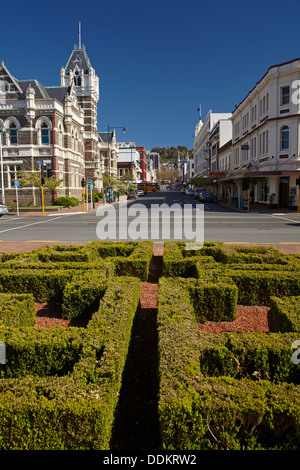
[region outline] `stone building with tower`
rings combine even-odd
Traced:
[[[19,80],[14,77],[2,61],[0,65],[0,129],[2,140],[1,150],[2,154],[5,201],[7,205],[13,204],[15,196],[14,183],[20,169],[29,172],[39,172],[46,166],[52,170],[55,178],[64,180],[57,191],[56,196],[72,196],[82,200],[82,179],[93,181],[94,191],[101,191],[103,187],[103,173],[108,170],[107,165],[111,164],[114,168],[111,172],[116,173],[117,145],[114,133],[98,133],[97,106],[99,99],[99,79],[91,65],[84,46],[75,46],[65,67],[60,70],[60,86],[44,86],[37,80]],[[21,187],[19,193],[20,206],[40,204],[40,189],[35,187]],[[46,192],[45,202],[49,203],[52,195]],[[110,159],[108,155],[108,147],[110,151]]]

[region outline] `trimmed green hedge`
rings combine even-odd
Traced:
[[[25,326],[33,326],[35,321],[35,317],[34,296],[31,294],[3,294],[3,292],[0,296],[0,325],[9,326],[16,326],[20,327]]]
[[[31,329],[0,328],[0,339],[7,344],[6,365],[1,366],[2,377],[9,377],[0,379],[0,450],[108,450],[116,407],[129,345],[133,320],[139,306],[140,288],[140,280],[135,278],[119,277],[109,284],[99,304],[99,308],[93,315],[86,329],[72,328],[65,330],[56,327],[50,331]]]
[[[200,332],[196,326],[197,318],[187,283],[178,278],[176,291],[174,287],[175,279],[160,279],[158,305],[159,352],[159,377],[160,381],[159,404],[159,417],[163,450],[272,450],[291,450],[300,448],[300,389],[298,384],[300,379],[299,366],[292,364],[292,343],[297,337],[297,333],[276,334],[236,333],[223,333],[216,335]]]
[[[4,269],[0,270],[0,292],[7,293],[11,292],[16,293],[32,293],[36,301],[41,302],[46,302],[50,301],[57,302],[61,302],[64,288],[71,280],[73,275],[73,271],[69,271],[53,270],[48,272],[43,270],[27,269],[18,270]]]
[[[80,354],[83,348],[85,336],[83,328],[48,328],[22,328],[0,328],[0,334],[1,340],[5,342],[6,348],[6,364],[0,366],[0,377],[5,378],[21,378],[27,375],[40,377],[55,376],[62,376],[67,375],[72,372],[75,364],[79,360]]]
[[[149,273],[150,264],[153,254],[153,242],[148,241],[137,243],[133,251],[126,257],[122,256],[118,256],[114,259],[115,267],[115,271],[116,275],[124,276],[123,275],[138,277],[143,281],[147,280]]]
[[[229,268],[234,270],[243,268],[248,271],[255,269],[267,271],[269,270],[284,271],[299,271],[300,267],[300,258],[295,255],[285,255],[279,250],[271,246],[255,246],[249,247],[229,245],[222,243],[206,242],[200,250],[186,250],[184,242],[166,242],[163,260],[163,272],[164,276],[201,278],[204,276],[208,276],[211,270],[222,273]]]
[[[186,291],[184,297],[185,301],[181,302],[179,296],[178,303],[178,308],[185,312],[187,299],[189,304],[193,310],[195,318],[197,322],[214,321],[233,321],[236,317],[236,308],[237,304],[238,290],[235,285],[226,284],[225,282],[213,283],[193,279],[175,278],[161,278],[162,285],[167,285],[169,290],[177,293],[180,288],[180,292]]]
[[[17,268],[28,269],[38,269],[51,270],[60,268],[61,270],[90,269],[101,269],[105,267],[109,271],[121,276],[135,276],[144,281],[148,278],[150,264],[153,254],[153,242],[149,241],[141,242],[117,242],[95,241],[86,245],[54,246],[49,246],[37,249],[31,252],[3,258],[3,262],[0,265],[0,269],[13,269]]]
[[[268,334],[256,332],[232,333],[225,333],[217,335],[201,332],[199,336],[200,358],[201,372],[206,377],[212,376],[216,377],[221,376],[228,376],[237,379],[247,378],[254,380],[269,380],[275,383],[285,382],[300,385],[300,367],[292,362],[291,357],[293,352],[292,343],[300,337],[295,333],[284,333],[286,334],[272,333]]]
[[[269,322],[271,326],[273,331],[284,332],[292,331],[293,332],[300,332],[300,296],[292,296],[290,297],[282,297],[284,298],[271,297],[270,299]]]
[[[70,282],[65,286],[62,297],[62,305],[63,313],[66,318],[88,318],[98,309],[100,300],[103,296],[106,290],[108,283],[108,278],[106,273],[96,270],[89,270],[81,274],[75,274]]]

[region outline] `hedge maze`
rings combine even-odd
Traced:
[[[130,340],[133,321],[140,305],[140,281],[147,278],[153,251],[152,243],[127,243],[93,242],[84,246],[59,246],[42,248],[28,253],[1,254],[0,273],[0,340],[6,344],[6,364],[0,364],[0,450],[23,449],[46,450],[77,449],[108,449],[111,436],[114,417]],[[72,327],[34,328],[35,316],[34,302],[60,302],[65,318],[86,318],[87,324],[86,328]]]
[[[293,346],[300,344],[300,282],[299,275],[300,259],[298,255],[286,255],[271,247],[255,247],[227,246],[221,243],[206,243],[199,252],[185,251],[183,243],[167,242],[165,246],[163,276],[160,280],[158,306],[159,350],[160,363],[159,368],[160,386],[159,411],[162,445],[163,449],[199,449],[260,450],[264,449],[288,450],[300,448],[300,363],[300,345],[296,351]],[[211,321],[234,321],[237,304],[268,306],[269,332],[223,332],[218,334],[202,331],[196,325]]]
[[[157,370],[159,381],[158,410],[162,450],[298,450],[300,446],[300,255],[286,255],[271,247],[228,246],[221,243],[207,243],[198,251],[186,250],[183,242],[167,242],[164,249],[163,262],[163,276],[159,279],[157,316],[159,365]],[[0,365],[0,449],[60,450],[109,449],[121,385],[131,339],[134,319],[140,308],[140,282],[147,280],[153,252],[153,242],[93,242],[86,245],[45,247],[26,253],[0,254],[0,339],[6,345],[6,363]],[[268,333],[250,331],[212,333],[199,328],[209,322],[235,322],[238,306],[264,306],[268,308]],[[61,304],[64,319],[85,319],[85,326],[39,328],[35,326],[35,306],[37,302],[56,302]]]

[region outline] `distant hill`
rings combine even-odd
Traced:
[[[160,157],[162,162],[167,161],[172,161],[177,162],[178,156],[178,152],[180,152],[180,159],[186,157],[188,151],[191,159],[192,155],[192,150],[190,150],[189,151],[186,146],[179,146],[175,147],[171,146],[172,147],[155,147],[151,149],[151,152],[156,152],[160,154]]]

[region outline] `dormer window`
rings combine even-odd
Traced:
[[[81,78],[78,71],[76,71],[74,77],[74,82],[75,86],[81,86]]]

